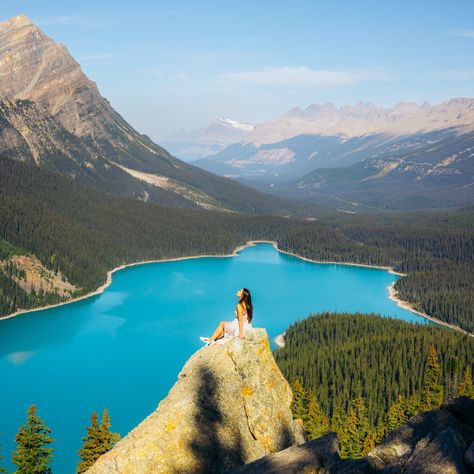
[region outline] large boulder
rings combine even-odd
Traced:
[[[233,470],[232,474],[374,474],[463,474],[474,473],[474,415],[474,401],[465,397],[461,397],[447,402],[439,409],[417,415],[385,437],[365,458],[353,460],[340,458],[339,443],[336,433],[330,433],[316,440],[286,449],[278,453],[266,456],[245,466]]]
[[[87,471],[91,474],[116,473],[220,473],[305,441],[301,425],[293,420],[290,408],[292,396],[291,390],[275,362],[271,353],[267,333],[262,329],[255,329],[246,334],[245,340],[234,339],[226,343],[202,348],[190,358],[178,376],[178,380],[158,408],[116,445],[111,451],[104,455]]]
[[[468,448],[474,440],[474,401],[466,397],[460,397],[455,399],[448,401],[439,409],[417,415],[385,437],[367,456],[367,460],[374,471],[387,473],[392,472],[419,473],[464,473],[471,472]]]
[[[325,474],[337,473],[342,467],[342,462],[340,456],[338,439],[336,433],[328,433],[320,438],[304,444],[292,446],[275,454],[266,456],[251,463],[232,471],[232,474]]]

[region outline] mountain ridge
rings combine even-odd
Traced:
[[[340,136],[346,139],[354,137],[377,133],[386,133],[394,136],[412,134],[416,132],[425,132],[455,127],[467,132],[474,130],[474,99],[461,97],[452,99],[433,105],[424,102],[420,105],[414,102],[400,102],[392,107],[383,107],[367,102],[359,102],[354,105],[346,105],[337,107],[331,103],[317,104],[312,104],[304,109],[297,107],[281,115],[275,119],[263,123],[257,124],[246,140],[257,145],[264,143],[272,143],[300,135],[323,135]]]
[[[132,128],[99,92],[96,84],[89,80],[64,46],[54,42],[23,14],[0,24],[0,111],[2,126],[0,133],[0,155],[33,162],[38,166],[44,166],[103,191],[142,200],[180,206],[233,211],[291,213],[305,207],[293,202],[268,196],[248,187],[220,177],[176,159],[163,148]]]
[[[205,169],[226,176],[232,177],[263,191],[352,211],[357,211],[363,208],[383,208],[406,209],[440,207],[458,207],[472,204],[474,200],[468,188],[474,185],[474,98],[456,98],[434,105],[403,102],[391,108],[382,108],[369,103],[359,103],[354,106],[335,107],[332,103],[293,109],[276,120],[257,125],[245,140],[226,147],[218,153],[193,162]]]
[[[192,161],[213,154],[217,153],[229,145],[244,140],[247,135],[254,129],[254,125],[237,121],[229,118],[219,117],[206,127],[192,130],[180,130],[170,135],[163,140],[163,145],[177,156],[186,161]]]

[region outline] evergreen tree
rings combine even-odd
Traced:
[[[6,474],[8,473],[7,469],[1,466],[1,463],[3,459],[3,457],[1,453],[1,447],[2,447],[0,443],[0,474]]]
[[[436,347],[432,344],[429,349],[427,365],[425,372],[421,397],[421,408],[426,411],[439,407],[443,400],[443,387],[440,383],[441,370],[438,358]]]
[[[358,419],[356,410],[352,401],[347,416],[347,423],[346,427],[342,431],[343,435],[341,440],[341,456],[344,458],[356,458],[361,457],[362,451],[362,444],[360,441],[360,437],[358,425]]]
[[[346,429],[341,431],[345,432],[343,436],[344,442],[341,439],[341,456],[344,457],[355,458],[355,459],[363,457],[364,453],[364,446],[366,439],[369,434],[368,430],[369,426],[366,407],[364,399],[362,397],[358,397],[352,401],[348,412]]]
[[[458,379],[459,375],[460,364],[458,358],[454,356],[450,356],[447,362],[447,374],[446,379],[447,399],[451,399],[456,397],[459,383]]]
[[[291,410],[295,419],[303,419],[305,415],[304,398],[304,390],[301,384],[297,378],[290,385],[293,394],[291,406]]]
[[[101,455],[109,451],[119,439],[119,435],[110,430],[111,426],[109,414],[105,408],[102,416],[101,425],[98,421],[98,414],[94,411],[91,416],[91,425],[86,428],[87,434],[83,438],[83,446],[78,452],[81,459],[78,463],[76,473],[84,473]]]
[[[304,393],[304,409],[305,413],[303,417],[304,428],[308,440],[313,440],[320,437],[329,431],[329,421],[326,415],[322,411],[320,406],[312,390]]]
[[[347,416],[344,410],[341,398],[337,395],[335,405],[333,411],[333,415],[331,419],[331,430],[337,433],[339,433],[346,424],[347,420]]]
[[[406,403],[405,409],[405,413],[407,418],[408,419],[417,414],[420,412],[420,401],[419,397],[417,393],[412,393],[414,394],[411,394]]]
[[[474,389],[472,381],[472,376],[471,372],[470,367],[466,367],[463,373],[462,378],[460,382],[458,392],[460,396],[466,396],[472,398],[474,398]]]
[[[398,395],[397,400],[389,408],[387,414],[387,419],[386,424],[387,432],[393,431],[395,429],[406,422],[408,418],[407,414],[407,405],[402,395]]]
[[[375,430],[374,439],[376,444],[380,443],[383,438],[387,432],[386,424],[381,419],[378,423]]]
[[[78,452],[81,460],[78,464],[77,469],[77,473],[84,473],[98,458],[102,453],[100,449],[100,426],[98,420],[98,414],[94,411],[91,416],[91,425],[86,428],[87,434],[82,438],[83,442],[83,446]]]
[[[376,442],[375,437],[376,439],[376,434],[373,430],[367,434],[367,435],[364,441],[363,446],[363,456],[366,456],[375,446]]]
[[[102,445],[105,451],[103,452],[107,452],[120,440],[120,435],[111,431],[111,424],[110,417],[108,413],[107,409],[104,409],[102,417],[100,429]]]
[[[19,430],[15,438],[17,449],[13,452],[12,461],[18,468],[18,473],[25,474],[51,474],[50,464],[52,460],[52,454],[53,448],[46,447],[53,442],[51,431],[37,414],[37,410],[34,404],[27,409],[27,421]]]

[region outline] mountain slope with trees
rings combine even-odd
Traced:
[[[226,209],[232,211],[290,213],[312,208],[281,198],[275,198],[225,178],[219,177],[175,158],[145,135],[140,134],[121,117],[100,93],[95,83],[89,80],[64,46],[53,41],[25,16],[21,15],[0,24],[0,158],[9,157],[50,169],[100,190],[142,200],[185,207]]]
[[[15,254],[33,254],[46,269],[63,277],[76,288],[75,296],[90,292],[104,283],[108,271],[122,264],[145,260],[203,254],[228,254],[249,240],[275,240],[281,249],[310,259],[391,266],[408,275],[398,280],[396,289],[419,309],[445,321],[473,332],[474,256],[474,210],[468,209],[459,212],[372,216],[366,215],[323,214],[316,220],[305,220],[272,216],[173,208],[98,192],[55,173],[24,163],[6,159],[1,162],[0,187],[0,257],[3,266]],[[0,270],[0,277],[4,283],[0,297],[0,305],[3,316],[18,309],[36,307],[59,298],[53,294],[31,295],[21,288],[19,277],[21,270],[8,265]]]
[[[346,457],[362,457],[389,432],[395,429],[417,413],[438,408],[444,400],[462,396],[474,397],[472,378],[474,367],[474,338],[447,331],[436,326],[415,324],[374,315],[338,313],[324,313],[309,317],[290,326],[285,335],[285,346],[275,351],[275,358],[284,375],[292,384],[294,399],[292,408],[295,417],[302,418],[308,436],[311,440],[331,430],[337,432],[342,446],[342,454]]]

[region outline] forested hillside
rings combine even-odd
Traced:
[[[420,325],[374,315],[325,313],[309,317],[290,326],[285,334],[285,346],[275,351],[275,358],[284,375],[292,384],[296,397],[294,408],[303,419],[308,421],[308,427],[317,436],[330,429],[337,431],[342,443],[347,442],[351,435],[351,429],[363,438],[361,444],[378,442],[384,434],[406,421],[413,414],[439,406],[443,400],[460,395],[474,396],[472,377],[474,366],[474,338],[430,325]]]
[[[372,215],[356,214],[350,215],[333,213],[320,218],[332,230],[321,233],[316,227],[308,230],[296,229],[278,242],[281,248],[317,260],[331,260],[343,262],[366,263],[374,265],[391,266],[397,271],[408,275],[397,281],[395,288],[402,299],[411,302],[415,308],[434,317],[461,327],[470,332],[474,332],[474,208],[469,208],[461,211],[443,212],[438,211]]]
[[[408,275],[397,282],[397,290],[417,307],[444,321],[459,325],[469,331],[474,331],[474,213],[472,209],[448,213],[436,212],[426,214],[386,215],[375,216],[367,215],[323,214],[316,220],[302,220],[272,216],[173,208],[100,193],[55,173],[13,160],[3,159],[1,163],[0,188],[0,257],[3,282],[0,295],[1,315],[9,314],[19,308],[28,308],[63,298],[53,293],[32,294],[21,288],[21,279],[12,265],[8,266],[13,244],[17,249],[12,254],[33,254],[40,260],[45,269],[53,273],[61,272],[62,277],[75,287],[74,295],[83,294],[95,289],[105,281],[107,271],[121,264],[150,259],[202,254],[226,254],[252,238],[276,240],[281,248],[312,259],[393,266]]]

